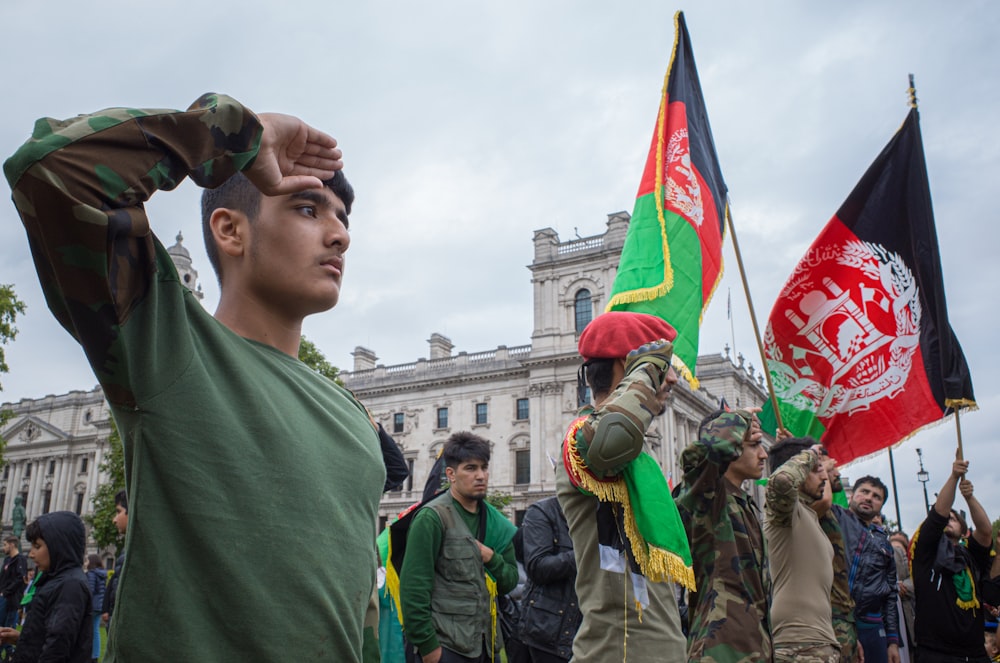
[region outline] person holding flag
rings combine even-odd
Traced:
[[[959,660],[984,663],[990,660],[984,649],[984,608],[980,599],[982,582],[989,577],[991,560],[992,524],[984,509],[975,496],[973,484],[966,478],[970,462],[960,458],[954,461],[951,473],[939,492],[932,509],[914,534],[911,546],[912,561],[911,565],[915,599],[915,631],[917,638],[917,663],[933,663]],[[968,534],[968,527],[963,516],[953,508],[957,488],[967,503],[974,527],[964,547],[961,540]]]

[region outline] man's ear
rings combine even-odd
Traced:
[[[445,475],[449,482],[454,482],[455,472],[454,468],[448,467],[446,465],[445,471]]]
[[[249,220],[244,212],[225,208],[217,208],[212,212],[209,222],[212,233],[221,258],[225,256],[236,258],[244,255],[247,251]]]

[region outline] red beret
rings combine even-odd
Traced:
[[[609,311],[598,316],[589,323],[580,336],[578,346],[579,354],[586,360],[601,358],[612,359],[625,358],[628,353],[644,344],[663,339],[673,342],[677,335],[676,330],[663,319],[649,314],[619,311]]]

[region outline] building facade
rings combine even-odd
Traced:
[[[430,335],[428,357],[403,365],[381,366],[373,349],[356,347],[353,370],[340,376],[398,443],[412,471],[403,489],[385,494],[379,516],[388,520],[419,499],[444,441],[455,431],[470,430],[492,442],[490,490],[510,496],[510,513],[517,521],[532,502],[555,493],[554,463],[561,462],[560,451],[565,431],[580,407],[590,401],[589,391],[578,384],[577,372],[582,362],[576,350],[579,333],[605,307],[617,267],[630,218],[624,211],[609,215],[605,234],[563,242],[552,228],[535,231],[533,263],[529,266],[533,287],[533,329],[530,345],[503,346],[479,353],[455,352],[451,340],[437,333]],[[696,390],[685,382],[677,384],[667,410],[655,420],[647,434],[647,449],[672,482],[680,481],[679,452],[696,437],[699,421],[718,406],[721,398],[734,407],[760,405],[765,398],[761,383],[764,377],[721,354],[699,356],[696,372],[701,382]]]
[[[533,288],[533,330],[529,344],[499,347],[482,352],[456,352],[451,340],[435,332],[428,340],[428,357],[403,365],[381,366],[373,349],[356,347],[353,368],[340,376],[398,443],[410,467],[411,476],[400,490],[385,494],[379,516],[388,520],[420,498],[425,482],[445,440],[455,431],[469,430],[492,441],[491,490],[510,496],[510,514],[518,519],[532,502],[555,493],[554,463],[561,462],[560,449],[567,426],[591,396],[576,378],[581,362],[576,348],[580,331],[605,307],[627,231],[630,215],[622,211],[609,215],[605,234],[563,242],[550,227],[534,233],[534,259],[529,267]],[[15,496],[22,496],[29,521],[47,511],[66,509],[85,516],[92,512],[91,498],[105,477],[99,472],[111,428],[110,413],[100,388],[0,405],[13,414],[0,431],[7,443],[0,478],[0,517],[9,528]],[[647,449],[674,483],[680,480],[678,457],[685,446],[695,438],[700,420],[724,399],[733,407],[760,405],[763,401],[762,376],[719,352],[698,357],[699,388],[679,382],[666,411],[656,419],[647,434]],[[168,249],[185,284],[200,296],[196,272],[178,234],[176,244]]]

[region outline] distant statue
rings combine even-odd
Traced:
[[[24,506],[22,504],[23,501],[21,496],[16,496],[14,501],[15,505],[12,511],[12,527],[13,535],[20,539],[26,523],[26,514]]]

